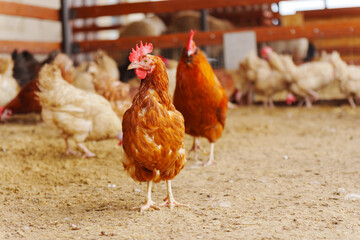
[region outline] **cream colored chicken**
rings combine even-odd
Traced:
[[[99,50],[93,54],[94,62],[83,62],[78,66],[77,66],[73,72],[73,85],[84,90],[92,92],[96,92],[94,84],[94,74],[89,71],[95,63],[99,69],[103,72],[107,73],[111,78],[115,80],[119,80],[120,76],[115,60],[110,57],[107,53],[102,50]]]
[[[322,53],[321,57],[321,61],[329,62],[333,65],[335,73],[336,78],[339,82],[339,86],[342,93],[346,95],[351,106],[355,109],[356,105],[354,99],[355,98],[360,99],[360,66],[349,65],[344,61],[341,58],[338,52],[335,51],[330,54]]]
[[[120,74],[116,63],[114,59],[109,56],[106,52],[102,50],[98,50],[98,51],[94,53],[93,57],[95,62],[99,67],[101,69],[110,75],[113,79],[118,80],[120,79]]]
[[[312,107],[312,101],[316,101],[318,98],[318,94],[317,92],[327,86],[329,83],[335,79],[333,66],[329,63],[325,62],[311,62],[296,66],[293,61],[291,57],[287,55],[280,55],[268,49],[267,51],[264,51],[264,55],[269,62],[271,67],[279,71],[285,75],[289,83],[289,89],[292,93],[298,97],[302,98],[300,101],[300,106],[305,102],[308,108]]]
[[[91,92],[95,92],[95,88],[93,82],[93,78],[92,74],[87,71],[87,70],[89,66],[90,62],[84,62],[82,63],[74,69],[73,74],[73,82],[72,84],[78,88],[82,89],[83,90]]]
[[[129,84],[120,81],[113,78],[106,72],[101,69],[97,64],[93,63],[89,63],[89,66],[87,70],[92,76],[92,82],[94,86],[96,93],[106,98],[112,105],[113,109],[121,119],[127,109],[131,106],[132,102],[132,97],[130,91],[131,89]]]
[[[264,60],[258,57],[256,53],[252,50],[239,65],[239,69],[242,75],[248,83],[250,92],[254,91],[255,93],[260,95],[264,97],[264,107],[274,107],[272,96],[276,93],[287,89],[287,83],[285,75],[281,72],[277,70],[271,68],[269,64]]]
[[[19,86],[17,82],[13,77],[13,69],[14,63],[12,59],[8,57],[1,57],[0,60],[0,106],[4,106],[12,100],[16,96],[19,91]]]
[[[121,121],[112,109],[110,103],[104,98],[97,94],[84,91],[75,87],[64,81],[61,75],[60,69],[56,66],[45,64],[39,74],[39,86],[40,92],[37,92],[42,109],[42,118],[46,124],[56,127],[61,133],[65,141],[67,150],[66,154],[77,154],[70,147],[68,140],[71,139],[85,152],[84,157],[92,157],[96,155],[86,148],[83,141],[90,140],[101,140],[121,136]]]

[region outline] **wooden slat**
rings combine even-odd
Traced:
[[[27,50],[33,53],[38,53],[47,54],[52,51],[61,49],[61,43],[59,42],[34,42],[14,41],[0,41],[0,52],[5,53],[10,53],[14,50],[16,49],[19,51]]]
[[[351,36],[360,36],[360,22],[347,22],[349,23],[333,24],[308,25],[304,26],[280,27],[260,27],[248,29],[236,29],[229,31],[222,31],[200,32],[197,33],[194,38],[198,46],[209,45],[217,45],[222,44],[223,38],[223,34],[230,32],[252,31],[256,32],[258,42],[263,42],[277,40],[285,40],[303,37],[311,39]],[[178,34],[165,35],[154,37],[135,37],[121,38],[117,40],[102,40],[77,42],[81,51],[86,52],[97,50],[99,48],[107,49],[112,51],[117,50],[128,50],[135,46],[140,40],[153,43],[154,47],[163,48],[168,48],[183,47],[188,38],[188,33],[176,33]]]
[[[355,17],[360,15],[360,7],[354,7],[352,8],[346,8],[330,9],[316,10],[302,11],[305,20],[321,19],[328,18],[334,18],[341,17],[339,18],[346,17],[351,17],[351,16]]]
[[[1,2],[0,0],[0,14],[10,15],[17,16],[34,18],[50,20],[59,21],[60,19],[59,15],[59,11],[60,10],[43,7],[29,5],[11,2]]]
[[[314,45],[319,48],[333,48],[339,46],[350,46],[348,47],[355,46],[359,46],[360,44],[360,37],[358,36],[353,36],[351,35],[347,37],[346,36],[337,38],[325,39],[317,39],[313,40]]]
[[[193,10],[208,9],[220,7],[226,7],[241,6],[261,4],[270,4],[279,2],[281,0],[212,0],[181,0],[176,1],[172,0],[168,0],[164,1],[150,2],[126,3],[110,5],[96,6],[92,6],[72,8],[74,18],[84,18],[106,16],[113,16],[129,14],[134,13],[154,13],[175,12],[183,10]]]
[[[339,52],[341,56],[346,55],[360,55],[360,45],[355,46],[347,45],[346,46],[342,45],[341,46],[325,47],[316,47],[316,51],[317,50],[321,52],[321,51],[325,51],[329,53],[333,51],[335,51]]]
[[[87,32],[91,32],[107,30],[117,30],[124,26],[119,24],[118,25],[106,26],[98,26],[94,25],[82,27],[73,27],[73,33]]]

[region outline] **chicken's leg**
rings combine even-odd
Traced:
[[[78,146],[85,152],[84,157],[89,158],[96,156],[96,155],[86,148],[86,146],[82,143],[78,143]]]
[[[214,159],[214,143],[210,143],[210,152],[209,161],[204,165],[205,167],[210,165],[215,164]]]
[[[172,209],[173,207],[184,206],[188,207],[188,205],[183,204],[176,202],[173,196],[171,186],[171,180],[166,180],[167,186],[167,196],[164,200],[164,203],[161,204],[161,206],[166,206]]]
[[[151,208],[154,208],[155,210],[159,210],[160,208],[154,204],[156,203],[152,201],[151,196],[152,185],[152,181],[148,181],[150,182],[147,182],[147,195],[145,205],[139,206],[141,207],[136,209],[140,209],[140,212],[144,211],[142,210],[147,210]]]
[[[75,151],[72,150],[70,146],[67,138],[63,139],[65,140],[66,148],[66,154],[69,155],[79,155],[79,153]]]
[[[198,149],[201,150],[204,155],[206,155],[209,153],[206,153],[200,145],[200,142],[198,138],[194,137],[193,145],[192,148],[188,151],[190,152],[194,151],[194,158],[196,162],[195,164],[199,164],[201,162],[199,161],[198,160],[198,153],[197,151]]]
[[[350,104],[352,108],[356,108],[356,105],[352,96],[349,96],[348,98],[349,104]]]
[[[313,107],[312,106],[312,104],[310,99],[307,95],[305,98],[306,107],[309,108]]]

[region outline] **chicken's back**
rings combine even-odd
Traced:
[[[49,124],[54,125],[62,130],[64,135],[78,137],[78,141],[87,139],[92,140],[99,140],[109,138],[115,138],[121,130],[121,122],[112,109],[110,103],[100,95],[93,93],[84,91],[73,86],[68,83],[61,77],[60,70],[55,66],[45,65],[40,72],[39,83],[39,88],[41,91],[37,93],[43,110],[42,114],[46,122],[46,118]]]
[[[193,55],[191,62],[187,62],[186,57],[184,52],[179,62],[177,70],[177,79],[174,97],[174,105],[183,115],[185,119],[185,125],[186,133],[195,136],[199,136],[206,137],[210,142],[214,142],[221,136],[225,123],[226,115],[228,107],[228,99],[225,93],[206,58],[199,49],[198,53]]]
[[[5,106],[4,108],[12,111],[12,113],[19,113],[19,114],[32,112],[39,113],[41,112],[41,107],[36,97],[35,92],[39,90],[37,86],[37,79],[34,80],[26,83],[20,90],[16,97]]]

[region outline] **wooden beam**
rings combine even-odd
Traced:
[[[251,5],[262,4],[268,4],[277,3],[281,0],[220,0],[195,0],[167,0],[163,1],[149,2],[127,3],[115,4],[111,5],[93,6],[89,6],[72,8],[74,18],[91,18],[103,16],[113,16],[124,15],[134,13],[156,13],[175,12],[183,10],[194,10],[209,9],[221,7],[230,7]]]
[[[33,53],[42,54],[47,54],[52,51],[61,49],[61,43],[59,42],[34,42],[14,41],[0,41],[0,52],[5,53],[10,53],[14,50],[16,49],[19,51],[27,50]]]
[[[311,39],[340,37],[349,36],[349,37],[360,36],[360,22],[346,22],[348,23],[330,24],[322,24],[301,26],[273,27],[268,27],[244,28],[227,31],[198,32],[194,38],[195,41],[198,46],[215,45],[220,45],[223,41],[223,34],[231,32],[255,31],[257,40],[258,42],[262,42],[278,40],[285,40],[303,37]],[[154,47],[161,48],[170,48],[183,47],[188,38],[188,33],[175,33],[177,34],[172,34],[155,37],[132,37],[120,38],[116,40],[100,40],[76,42],[81,51],[84,52],[94,51],[100,48],[108,49],[112,51],[117,50],[129,50],[136,46],[134,45],[140,41],[153,43]]]
[[[117,25],[105,26],[101,26],[93,25],[81,27],[73,27],[73,32],[74,34],[82,32],[91,32],[107,30],[118,30],[125,25],[118,24]]]
[[[341,46],[325,47],[316,47],[316,50],[322,52],[320,51],[325,51],[329,53],[335,51],[339,52],[341,56],[346,55],[360,55],[360,45],[353,46],[349,45],[343,46],[345,45],[339,45]]]
[[[358,17],[360,14],[360,7],[355,7],[351,8],[346,8],[330,9],[316,10],[302,11],[305,20],[322,19],[337,18],[337,17],[341,18],[346,17]]]
[[[27,17],[33,18],[50,20],[59,21],[60,19],[59,15],[59,11],[60,10],[43,7],[29,5],[25,4],[10,2],[1,2],[0,0],[0,14],[10,15],[14,16]]]

